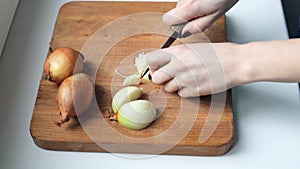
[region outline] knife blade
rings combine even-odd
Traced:
[[[184,27],[188,22],[184,22],[184,23],[177,25],[174,29],[172,33],[166,41],[162,46],[161,49],[166,48],[172,45],[174,41],[178,38],[182,38],[182,31]],[[142,74],[140,78],[142,78],[149,72],[150,68],[148,66]]]

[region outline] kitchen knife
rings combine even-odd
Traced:
[[[166,48],[172,45],[173,42],[178,38],[182,38],[182,31],[184,27],[188,22],[184,22],[184,23],[177,25],[174,29],[172,33],[164,44],[162,45],[161,49]],[[150,68],[148,66],[142,74],[140,78],[142,78],[149,72]]]

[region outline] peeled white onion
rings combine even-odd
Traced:
[[[118,91],[114,96],[112,102],[112,108],[115,113],[117,113],[120,107],[126,103],[127,103],[134,100],[138,99],[143,94],[142,89],[134,86],[128,86]]]
[[[136,100],[127,103],[122,106],[121,107],[118,112],[117,116],[117,120],[122,126],[132,130],[140,130],[145,128],[156,119],[156,110],[153,104],[150,102],[146,100]]]

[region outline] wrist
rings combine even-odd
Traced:
[[[235,77],[239,78],[237,80],[239,85],[253,82],[259,81],[260,76],[257,69],[259,66],[258,67],[259,58],[261,57],[254,57],[252,56],[259,54],[255,52],[255,44],[253,43],[245,43],[247,44],[242,44],[238,45],[237,50],[237,66],[238,75]]]
[[[269,81],[273,79],[274,73],[276,70],[272,69],[279,66],[275,66],[279,64],[277,59],[274,59],[276,55],[281,52],[280,51],[279,46],[277,46],[272,42],[250,42],[252,43],[248,43],[240,45],[239,55],[240,55],[241,70],[242,74],[240,77],[241,78],[240,80],[241,84],[242,84],[261,81]]]
[[[227,43],[216,43],[218,44],[214,44],[219,56],[220,56],[221,62],[223,67],[224,73],[226,79],[226,83],[228,87],[229,88],[254,81],[254,77],[253,73],[254,67],[252,62],[247,55],[248,46],[243,44]]]
[[[300,69],[298,65],[300,60],[299,55],[299,49],[300,39],[295,39],[293,40],[270,41],[266,42],[253,42],[245,44],[235,44],[232,49],[230,54],[233,64],[227,69],[233,71],[230,81],[235,82],[232,86],[254,82],[263,81],[290,82],[299,82],[300,76]],[[230,48],[230,46],[227,47]]]

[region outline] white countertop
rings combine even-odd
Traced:
[[[30,135],[29,129],[31,117],[36,97],[44,61],[46,56],[54,25],[59,8],[66,0],[57,1],[49,0],[45,1],[35,0],[21,0],[0,63],[0,114],[0,169],[7,169],[27,168],[34,169],[61,169],[70,168],[75,169],[90,168],[165,168],[198,168],[223,169],[270,168],[274,169],[289,168],[295,168],[299,166],[300,146],[300,115],[299,92],[297,84],[263,83],[258,83],[241,86],[233,89],[233,96],[236,126],[236,141],[231,151],[225,155],[216,157],[180,156],[159,155],[149,158],[141,158],[137,159],[121,157],[113,154],[103,153],[62,152],[43,150],[35,145]],[[288,38],[283,15],[280,0],[242,0],[227,14],[228,32],[229,40],[235,42],[246,42],[258,40],[284,39]]]

